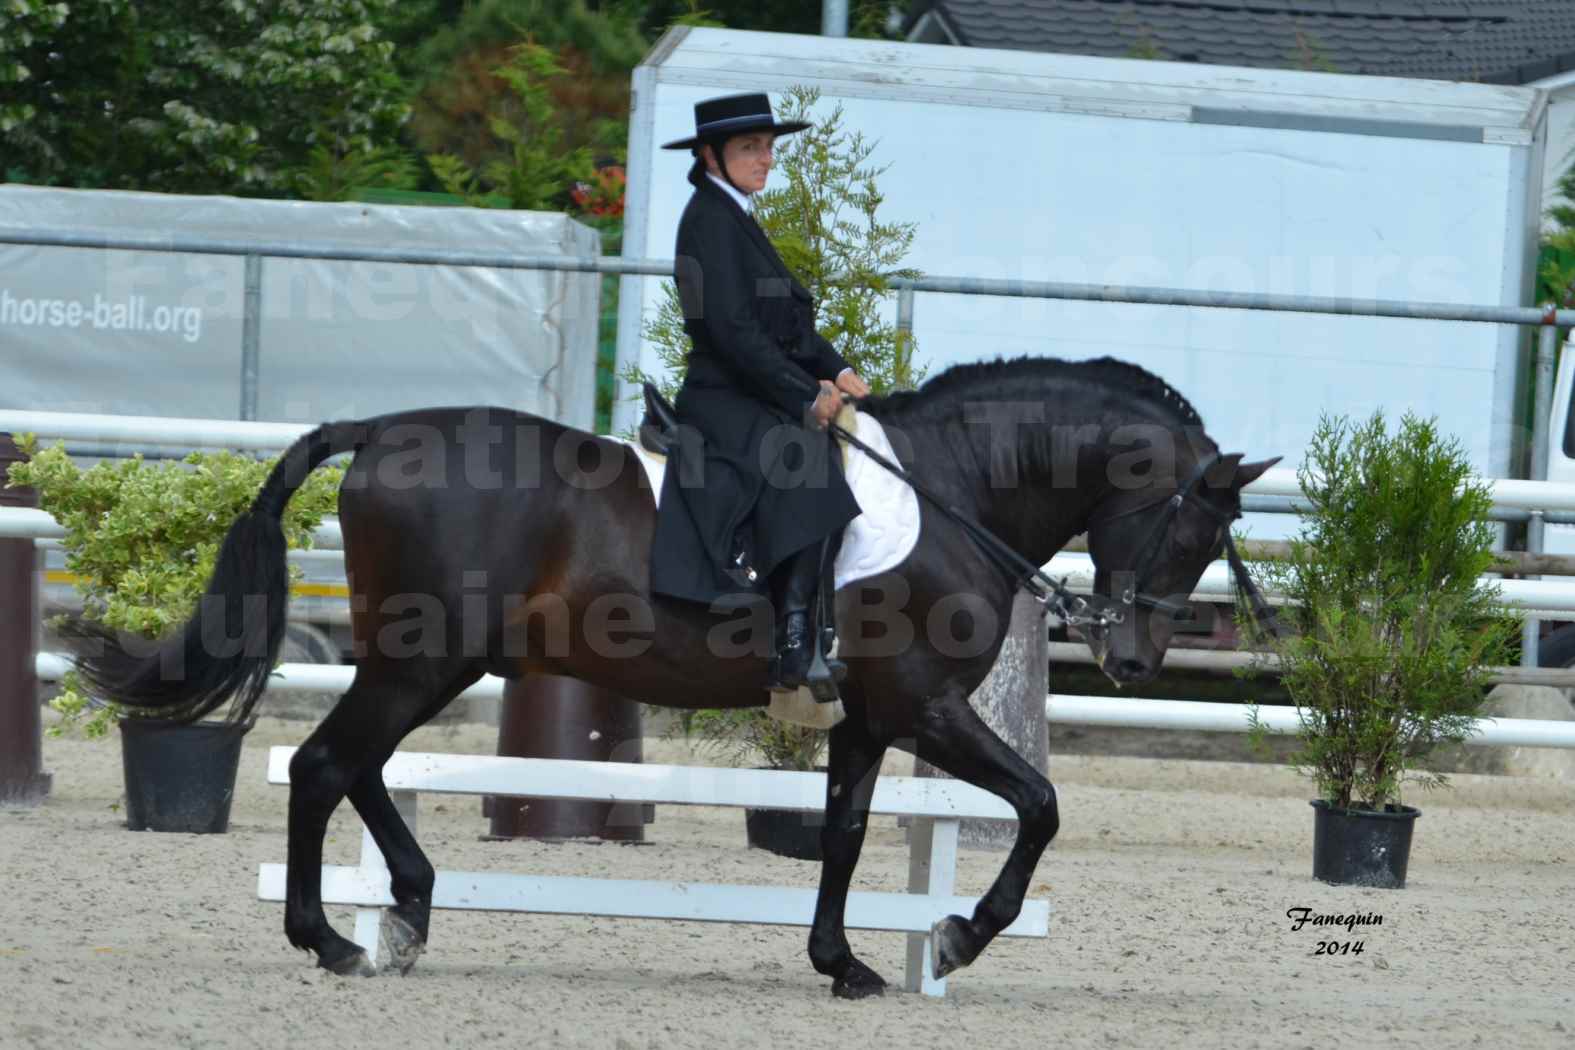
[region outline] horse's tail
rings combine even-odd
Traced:
[[[94,694],[145,714],[187,722],[196,721],[234,697],[231,714],[236,721],[248,721],[274,665],[285,632],[288,591],[286,540],[280,521],[286,504],[314,468],[336,453],[355,450],[366,442],[366,423],[326,423],[297,440],[279,460],[250,507],[231,526],[218,553],[213,574],[195,612],[184,625],[157,642],[145,642],[78,616],[67,621],[62,630],[72,645],[76,667]]]

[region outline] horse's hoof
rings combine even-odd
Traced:
[[[397,971],[402,977],[408,973],[424,950],[425,943],[414,927],[391,910],[385,909],[380,920],[380,944],[387,947],[389,972]]]
[[[378,971],[364,950],[359,949],[331,962],[320,961],[319,965],[330,972],[340,976],[365,977],[375,976]]]
[[[965,926],[966,920],[959,916],[953,915],[937,921],[932,927],[930,933],[932,949],[934,977],[940,979],[972,963],[975,953],[971,951]]]
[[[852,1000],[883,996],[887,983],[876,973],[860,961],[854,960],[845,973],[834,981],[832,991],[835,997]]]

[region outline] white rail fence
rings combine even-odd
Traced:
[[[1483,581],[1498,585],[1505,604],[1528,617],[1550,619],[1575,618],[1565,614],[1575,614],[1575,577],[1555,577],[1533,580],[1484,577]],[[24,508],[0,508],[0,538],[33,538],[50,546],[64,535],[64,528],[44,511]],[[1054,577],[1066,577],[1070,590],[1087,593],[1092,589],[1094,574],[1092,562],[1088,554],[1069,552],[1056,555],[1044,568]],[[314,541],[322,550],[290,552],[290,559],[298,563],[309,563],[322,567],[343,545],[337,520],[329,519],[314,533]],[[1195,600],[1220,602],[1231,600],[1230,569],[1225,561],[1217,561],[1206,568],[1192,596]],[[1281,595],[1271,591],[1265,594],[1271,603],[1283,602]]]
[[[310,429],[309,425],[20,411],[0,410],[0,432],[31,433],[50,439],[245,448],[258,450],[279,449]],[[1051,722],[1246,731],[1246,710],[1238,705],[1060,696],[1051,698],[1047,708]],[[1490,580],[1500,588],[1505,603],[1529,618],[1555,618],[1575,611],[1575,577],[1532,580]],[[1491,482],[1496,508],[1575,514],[1575,484],[1504,479]],[[1563,723],[1482,719],[1471,743],[1559,747],[1575,746]],[[345,666],[289,664],[269,688],[321,692],[346,689],[354,670]],[[51,541],[63,536],[64,530],[46,511],[0,507],[0,536]],[[1053,575],[1066,576],[1071,589],[1087,591],[1093,583],[1092,562],[1085,553],[1057,554],[1046,568]],[[1220,561],[1207,568],[1192,597],[1201,600],[1221,600],[1230,597],[1229,567]],[[1251,493],[1292,497],[1301,494],[1294,470],[1272,469],[1250,486]],[[314,537],[324,551],[292,552],[293,559],[319,561],[343,544],[336,520],[325,522]],[[59,654],[41,654],[38,660],[40,678],[56,680],[66,665]],[[502,680],[488,677],[465,695],[501,696]],[[1295,719],[1295,711],[1264,709],[1263,718],[1273,731],[1287,731],[1293,723],[1278,728],[1275,719]],[[1525,722],[1522,736],[1506,737],[1504,726]]]
[[[1249,732],[1248,708],[1234,703],[1051,694],[1046,701],[1046,719],[1053,723],[1138,728]],[[1527,719],[1480,718],[1473,722],[1473,733],[1465,743],[1482,746],[1517,746],[1575,748],[1575,722]],[[266,691],[285,693],[345,692],[354,678],[353,666],[288,663],[279,666]],[[1261,707],[1258,715],[1268,731],[1275,734],[1294,733],[1299,719],[1293,708]],[[38,655],[36,665],[39,680],[57,682],[70,665],[63,654],[47,653]],[[466,698],[501,699],[505,680],[488,675],[460,695]]]
[[[824,773],[396,752],[384,768],[384,783],[411,832],[415,833],[417,792],[645,803],[766,808],[806,813],[822,810],[827,788]],[[812,924],[817,892],[811,887],[734,885],[689,881],[626,880],[481,872],[438,871],[431,901],[435,908],[805,926]],[[971,915],[977,899],[954,894],[960,820],[971,818],[1016,819],[1011,807],[991,794],[958,780],[881,776],[875,787],[870,813],[911,817],[909,883],[907,893],[858,891],[849,894],[844,918],[848,927],[907,933],[906,989],[944,996],[947,981],[934,975],[931,928],[949,914]],[[377,962],[382,908],[392,906],[388,869],[374,839],[364,828],[358,865],[322,867],[323,903],[356,906],[355,941]],[[1004,936],[1047,937],[1050,907],[1047,901],[1029,899]],[[286,865],[268,862],[258,869],[258,898],[270,901],[286,900]],[[294,747],[273,747],[268,764],[268,783],[286,785]]]

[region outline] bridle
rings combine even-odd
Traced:
[[[1240,515],[1228,515],[1197,495],[1196,488],[1208,470],[1219,461],[1219,454],[1215,452],[1199,460],[1187,477],[1173,494],[1128,507],[1089,522],[1089,529],[1151,508],[1162,502],[1166,505],[1163,514],[1154,522],[1144,542],[1142,558],[1132,576],[1132,583],[1122,593],[1118,604],[1124,608],[1140,606],[1176,618],[1188,612],[1188,606],[1152,596],[1147,592],[1166,534],[1183,508],[1189,501],[1206,513],[1226,531],[1227,543],[1231,542],[1228,525]]]
[[[1177,490],[1168,496],[1129,507],[1089,522],[1089,528],[1151,508],[1161,502],[1166,504],[1165,511],[1150,529],[1143,548],[1143,557],[1133,575],[1133,583],[1123,591],[1117,604],[1123,620],[1126,609],[1145,607],[1175,619],[1184,619],[1191,613],[1188,605],[1154,597],[1147,592],[1166,535],[1184,506],[1190,502],[1205,513],[1220,526],[1224,536],[1223,547],[1235,582],[1245,596],[1254,619],[1263,629],[1276,636],[1280,633],[1277,617],[1252,580],[1236,548],[1230,525],[1242,516],[1240,511],[1229,514],[1210,504],[1198,494],[1197,487],[1207,473],[1221,458],[1217,451],[1199,460]]]
[[[996,564],[1048,612],[1054,612],[1064,623],[1100,634],[1126,621],[1129,612],[1141,607],[1178,619],[1190,612],[1188,605],[1151,596],[1145,589],[1157,563],[1166,532],[1188,501],[1204,510],[1224,528],[1226,550],[1234,578],[1247,597],[1254,619],[1272,634],[1279,631],[1274,613],[1252,582],[1236,550],[1229,526],[1240,514],[1229,515],[1203,500],[1195,490],[1208,469],[1220,461],[1218,451],[1199,461],[1175,493],[1109,514],[1089,526],[1124,517],[1166,502],[1166,510],[1152,528],[1132,586],[1126,589],[1118,602],[1099,596],[1086,597],[1069,592],[1063,580],[1055,581],[979,523],[917,482],[910,474],[833,421],[829,431],[858,448],[905,483],[963,529]]]

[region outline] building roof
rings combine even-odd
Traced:
[[[908,25],[912,39],[941,40],[968,46],[1265,67],[1510,84],[1523,84],[1575,68],[1575,0],[920,0],[911,10]]]

